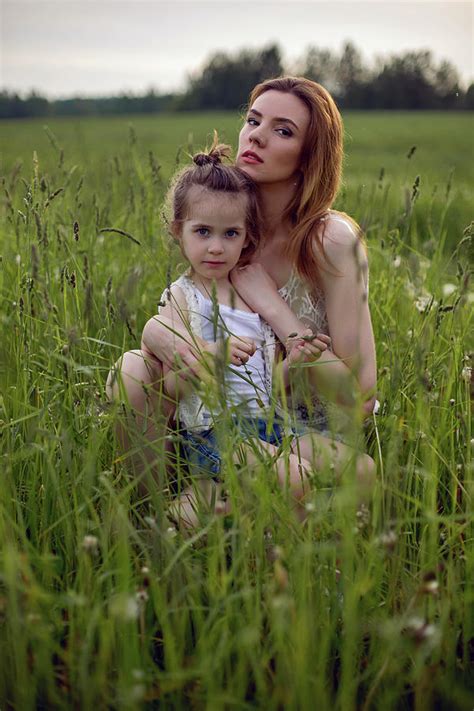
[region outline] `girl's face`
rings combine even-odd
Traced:
[[[210,190],[194,185],[189,191],[187,197],[187,218],[176,228],[176,235],[185,256],[188,260],[194,273],[208,280],[226,278],[232,268],[238,263],[242,250],[247,244],[246,227],[247,196],[243,194],[232,194]]]
[[[240,133],[238,154],[236,164],[242,169],[258,184],[293,182],[297,176],[301,161],[301,155],[310,119],[309,109],[299,98],[291,94],[269,89],[258,97],[248,111],[245,123]]]

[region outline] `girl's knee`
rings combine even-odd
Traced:
[[[108,375],[106,385],[106,394],[109,401],[123,399],[124,394],[130,405],[133,405],[137,397],[140,403],[144,396],[143,385],[150,385],[158,381],[161,376],[161,364],[155,358],[152,362],[149,356],[143,351],[137,349],[124,353],[120,359],[115,363]]]

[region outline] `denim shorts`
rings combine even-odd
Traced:
[[[182,453],[191,470],[198,470],[203,473],[218,481],[221,470],[221,459],[215,429],[211,428],[199,432],[187,430],[180,430],[180,442]],[[242,442],[253,437],[276,446],[280,446],[285,433],[283,423],[277,420],[270,423],[262,418],[240,418],[232,420],[238,434],[242,437]]]

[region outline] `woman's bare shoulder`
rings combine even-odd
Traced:
[[[358,263],[366,260],[366,255],[364,246],[356,224],[352,222],[349,218],[338,213],[331,212],[324,222],[324,229],[321,238],[321,242],[324,252],[325,260],[334,267],[338,268],[347,264],[348,260],[352,260],[356,257]]]

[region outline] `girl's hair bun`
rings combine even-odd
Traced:
[[[216,152],[211,152],[209,153],[198,153],[193,156],[193,161],[197,166],[202,167],[210,164],[215,165],[221,163],[220,155]]]
[[[230,159],[230,157],[232,150],[230,146],[225,144],[220,144],[218,141],[218,136],[216,131],[214,131],[214,137],[212,146],[204,152],[200,152],[193,156],[193,163],[199,167],[203,167],[207,165],[217,166],[222,164],[224,159]]]

